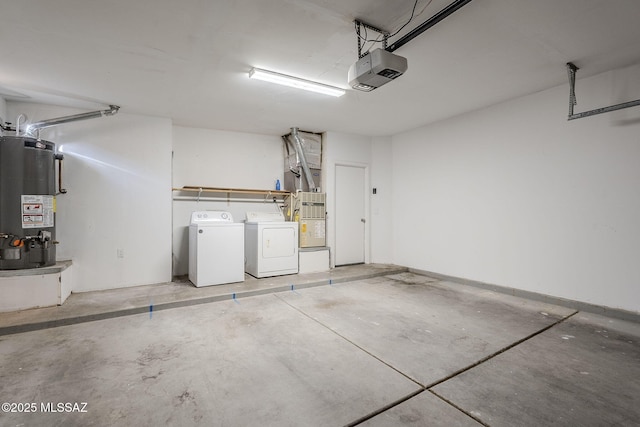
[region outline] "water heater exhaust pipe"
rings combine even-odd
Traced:
[[[116,105],[110,105],[108,110],[101,110],[56,118],[33,123],[27,126],[25,130],[25,135],[31,137],[39,137],[39,133],[40,129],[76,121],[115,115],[118,111],[120,107]]]

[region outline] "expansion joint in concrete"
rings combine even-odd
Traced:
[[[562,323],[577,314],[580,311],[574,311],[574,312],[533,333],[497,351],[464,368],[461,369],[448,376],[433,383],[427,386],[426,389],[435,396],[484,426],[488,427],[488,424],[485,423],[471,413],[459,407],[433,390],[434,387],[478,366],[515,347],[541,334]]]

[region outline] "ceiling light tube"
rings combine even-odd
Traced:
[[[346,91],[343,89],[315,82],[261,69],[257,68],[252,68],[249,73],[249,78],[253,78],[278,84],[305,90],[337,97],[344,95]]]

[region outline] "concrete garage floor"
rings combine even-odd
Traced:
[[[0,413],[0,425],[97,426],[109,425],[324,426],[358,425],[375,426],[567,426],[640,425],[640,324],[633,323],[418,275],[393,266],[357,266],[335,269],[323,275],[288,276],[234,285],[198,289],[178,283],[74,295],[61,307],[0,314],[0,402],[36,403],[35,413]],[[85,412],[42,412],[43,407],[64,403],[86,403]],[[156,309],[149,311],[149,298],[155,299]]]

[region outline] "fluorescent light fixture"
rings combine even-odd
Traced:
[[[257,79],[291,87],[328,95],[338,97],[344,95],[346,91],[343,89],[315,82],[261,69],[257,68],[252,68],[249,73],[249,78]]]

